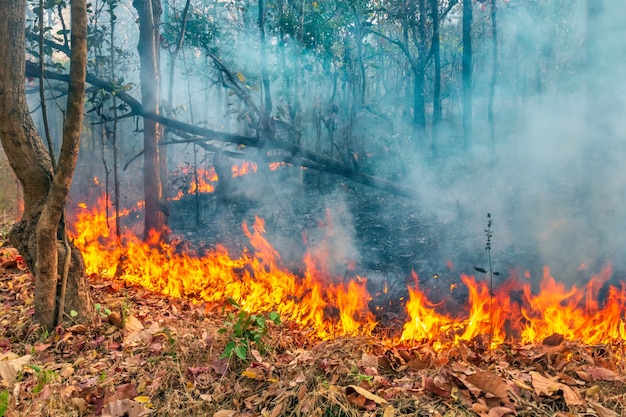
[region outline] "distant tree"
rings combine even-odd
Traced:
[[[133,5],[137,11],[139,18],[139,37],[138,50],[140,61],[140,81],[143,107],[148,111],[158,114],[160,110],[159,94],[160,86],[160,67],[159,62],[160,34],[159,29],[162,10],[160,0],[134,0]],[[156,232],[162,236],[165,231],[167,210],[163,196],[161,163],[159,144],[161,140],[161,129],[155,121],[144,118],[143,123],[144,149],[144,195],[145,205],[144,238],[148,239],[151,233]]]
[[[0,139],[10,164],[21,184],[24,192],[24,213],[22,218],[10,231],[9,240],[18,250],[34,273],[35,279],[35,312],[34,319],[50,330],[61,321],[66,313],[82,321],[90,321],[92,308],[82,258],[78,249],[65,239],[65,226],[64,209],[77,159],[82,128],[87,55],[87,16],[85,0],[72,0],[71,5],[71,58],[68,97],[62,143],[57,166],[53,166],[50,155],[36,129],[28,109],[25,96],[25,38],[24,23],[26,15],[26,0],[6,0],[0,8],[0,39],[6,40],[0,43],[0,95]]]
[[[490,131],[490,143],[492,150],[495,145],[496,138],[495,129],[494,111],[493,110],[496,85],[498,77],[498,69],[499,65],[498,54],[498,37],[497,14],[497,5],[496,0],[490,0],[491,31],[492,49],[492,70],[491,79],[489,85],[489,90],[487,114]]]
[[[463,0],[462,37],[463,52],[462,57],[462,72],[463,112],[462,118],[464,146],[468,147],[472,140],[473,97],[472,90],[473,57],[472,50],[472,40],[473,0]]]

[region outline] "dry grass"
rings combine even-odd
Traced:
[[[474,351],[467,345],[434,355],[427,345],[411,350],[388,346],[375,338],[344,338],[327,341],[311,340],[304,331],[290,324],[272,325],[264,339],[264,353],[249,352],[247,360],[220,358],[230,337],[228,332],[220,332],[228,313],[228,305],[216,307],[168,298],[117,282],[91,277],[94,301],[100,305],[98,318],[90,328],[68,324],[49,334],[32,321],[33,279],[29,271],[9,270],[0,267],[0,355],[14,354],[18,358],[27,357],[27,365],[17,367],[15,377],[1,380],[0,393],[5,389],[9,397],[6,416],[37,416],[138,415],[173,416],[286,417],[463,416],[490,415],[476,407],[496,407],[505,400],[511,400],[518,416],[549,415],[619,416],[625,409],[623,346],[581,346],[566,342],[559,346],[505,347],[491,351]],[[534,371],[574,389],[583,404],[577,405],[560,390],[549,393],[537,393],[529,376]],[[348,394],[349,386],[359,386],[373,395],[374,400]],[[494,383],[503,384],[515,393],[500,398]],[[476,370],[492,379],[469,378]]]

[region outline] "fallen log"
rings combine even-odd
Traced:
[[[139,101],[124,91],[119,86],[87,73],[87,83],[110,92],[115,92],[117,98],[126,103],[130,109],[130,113],[122,116],[127,117],[131,115],[143,117],[154,121],[166,127],[174,133],[178,131],[197,137],[190,141],[198,143],[209,141],[216,141],[259,148],[265,151],[279,149],[288,152],[280,161],[328,173],[335,174],[359,183],[406,198],[417,198],[417,191],[412,189],[349,167],[333,159],[311,151],[297,144],[274,138],[257,138],[217,131],[190,124],[155,113],[146,110]],[[40,73],[39,65],[26,60],[26,77],[38,78]],[[68,82],[68,75],[45,70],[44,75],[50,79]]]

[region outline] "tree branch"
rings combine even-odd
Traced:
[[[263,140],[256,138],[216,131],[187,123],[148,111],[138,101],[115,85],[109,82],[100,79],[88,73],[87,82],[94,86],[98,87],[110,92],[115,91],[117,98],[123,101],[130,107],[132,114],[152,120],[167,127],[174,133],[178,131],[201,137],[201,141],[211,140],[260,148],[265,150],[280,149],[288,152],[290,156],[282,158],[282,161],[342,176],[359,183],[383,190],[396,195],[408,198],[417,198],[417,192],[409,187],[402,186],[348,167],[331,158],[308,150],[294,143],[274,138],[267,138]],[[30,77],[38,77],[38,64],[26,61],[26,75]],[[68,75],[45,71],[45,77],[68,82]]]

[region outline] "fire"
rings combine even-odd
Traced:
[[[157,238],[147,244],[128,231],[118,240],[108,227],[104,208],[106,200],[101,198],[96,207],[90,209],[79,203],[73,239],[82,252],[88,273],[119,278],[131,285],[140,285],[152,291],[174,297],[184,297],[210,304],[231,299],[248,312],[276,311],[283,319],[299,326],[314,338],[327,339],[340,336],[370,335],[377,331],[377,320],[368,305],[372,298],[367,289],[368,279],[353,275],[333,276],[328,267],[329,247],[322,245],[304,255],[302,272],[295,273],[284,266],[279,253],[266,238],[264,221],[257,217],[252,225],[242,224],[243,230],[251,245],[237,257],[232,257],[225,247],[218,245],[208,253],[198,254],[179,251],[174,244],[159,243]],[[437,349],[471,341],[479,337],[493,347],[505,342],[540,343],[547,337],[558,333],[566,339],[592,344],[605,343],[626,338],[626,283],[619,288],[607,284],[614,274],[609,264],[580,288],[557,282],[546,267],[538,291],[532,292],[529,271],[522,272],[523,281],[514,272],[503,284],[491,289],[488,280],[477,280],[474,276],[461,275],[459,282],[452,285],[442,301],[437,303],[430,301],[426,290],[420,289],[417,274],[413,273],[413,284],[408,286],[407,317],[400,335],[388,338],[390,343],[403,344],[430,343]],[[462,291],[467,291],[466,304],[461,306],[451,297],[459,297]],[[124,216],[142,209],[142,203],[135,208],[121,211]],[[446,310],[454,304],[453,314]]]
[[[367,280],[343,282],[343,277],[333,277],[316,266],[325,264],[325,260],[316,258],[311,253],[306,256],[306,268],[302,276],[296,275],[283,266],[279,254],[264,237],[264,221],[258,217],[251,228],[245,223],[243,229],[253,250],[245,250],[239,258],[231,258],[226,248],[218,245],[211,251],[201,257],[188,253],[179,253],[174,246],[164,243],[154,245],[157,241],[146,243],[129,233],[123,236],[121,242],[117,241],[108,228],[104,209],[105,199],[100,199],[98,207],[91,210],[82,210],[77,214],[75,243],[82,251],[88,273],[120,278],[132,285],[140,285],[152,291],[175,297],[184,297],[207,302],[219,302],[231,298],[246,310],[259,312],[276,311],[286,320],[290,320],[305,328],[311,329],[312,335],[325,339],[338,336],[364,334],[370,334],[375,325],[373,314],[366,308],[369,297],[366,287]],[[332,314],[335,309],[339,314]]]
[[[245,175],[257,171],[257,166],[256,164],[251,162],[246,161],[239,165],[233,165],[231,168],[232,176],[233,178]]]

